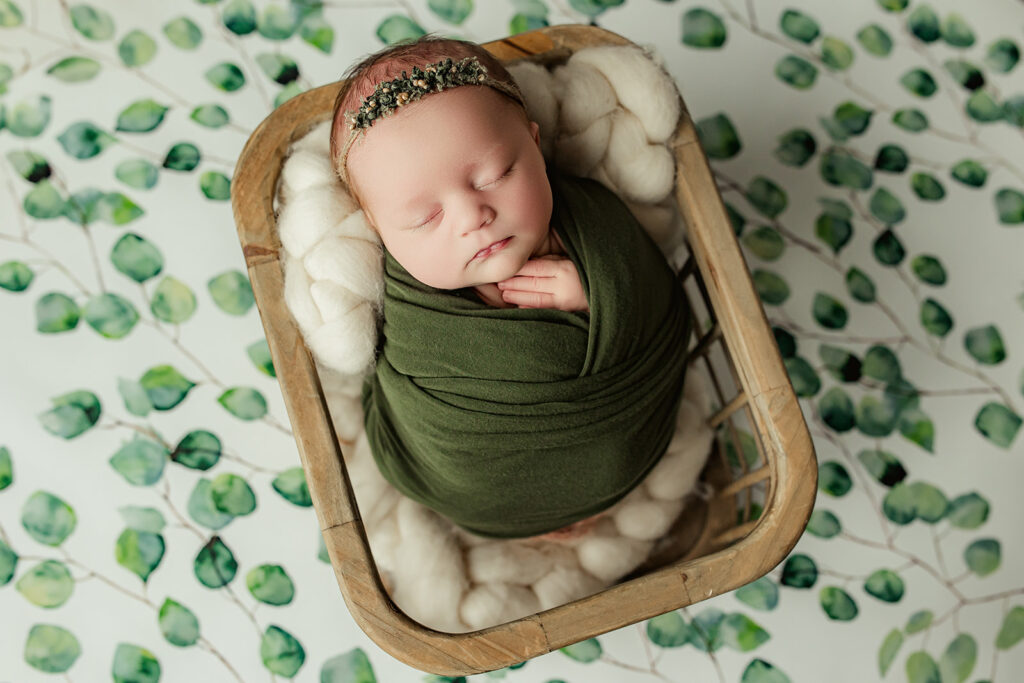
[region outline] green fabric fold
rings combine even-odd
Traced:
[[[386,254],[382,341],[375,370],[363,390],[366,434],[381,474],[400,491],[476,534],[494,537],[523,537],[546,533],[598,513],[624,497],[659,460],[674,432],[686,365],[690,318],[679,282],[654,243],[618,197],[598,182],[549,172],[553,195],[552,224],[579,272],[590,307],[590,314],[546,309],[493,308],[480,301],[471,290],[445,291],[422,285]]]

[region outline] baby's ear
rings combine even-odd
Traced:
[[[539,124],[534,121],[529,121],[529,127],[531,132],[531,136],[536,144],[540,146],[539,128]]]

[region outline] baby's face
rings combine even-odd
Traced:
[[[348,174],[367,215],[390,253],[410,274],[426,285],[447,290],[497,282],[513,276],[547,238],[552,208],[551,191],[540,149],[537,123],[529,122],[510,100],[487,86],[466,86],[430,96],[389,117],[379,120],[353,145],[348,158]]]

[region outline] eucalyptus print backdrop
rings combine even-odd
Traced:
[[[787,560],[765,578],[729,594],[480,678],[519,681],[950,681],[1018,680],[1024,661],[1024,544],[1021,540],[1024,377],[1019,352],[1024,326],[1024,67],[1019,65],[1024,26],[1020,2],[757,0],[522,0],[149,2],[0,0],[0,194],[0,313],[3,321],[0,468],[0,679],[16,681],[299,680],[338,683],[433,680],[398,663],[372,645],[347,615],[324,552],[236,241],[228,201],[234,160],[249,133],[272,108],[300,91],[335,79],[353,59],[382,45],[428,30],[483,41],[547,24],[590,21],[657,48],[681,85],[709,156],[815,440],[820,462],[820,493],[807,533]]]

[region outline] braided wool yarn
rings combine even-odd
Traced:
[[[466,532],[430,510],[398,493],[378,472],[365,438],[359,397],[363,377],[373,369],[383,291],[382,251],[379,239],[330,167],[328,120],[294,143],[282,170],[277,196],[279,234],[284,249],[285,299],[315,359],[338,438],[356,445],[345,450],[346,465],[375,561],[393,601],[410,617],[429,627],[448,632],[466,632],[506,622],[598,592],[639,566],[679,515],[689,495],[699,493],[697,481],[714,436],[705,418],[710,414],[708,382],[695,366],[688,374],[674,436],[664,457],[636,489],[604,513],[584,535],[565,539],[486,539]],[[578,50],[566,63],[550,69],[525,61],[509,67],[526,100],[529,115],[539,125],[544,158],[568,173],[594,178],[617,192],[670,260],[675,262],[683,248],[683,225],[673,197],[675,163],[667,143],[682,113],[674,82],[646,51],[630,46],[603,46]]]

